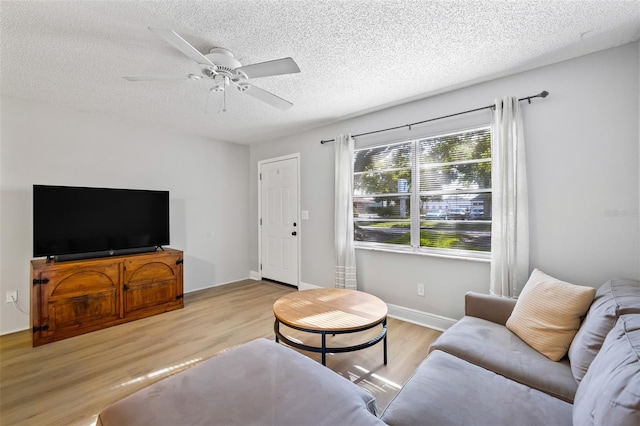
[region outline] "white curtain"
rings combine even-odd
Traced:
[[[349,135],[340,135],[334,140],[335,154],[335,288],[356,289],[356,269],[354,243],[353,204],[353,169],[354,139]]]
[[[505,97],[495,101],[492,124],[492,211],[490,293],[506,297],[516,297],[522,289],[528,278],[529,258],[528,192],[527,187],[524,143],[522,121],[518,99],[513,97]]]

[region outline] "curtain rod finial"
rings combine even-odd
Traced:
[[[539,96],[543,97],[541,98],[546,98],[549,94],[549,92],[545,90],[546,91],[542,91]]]

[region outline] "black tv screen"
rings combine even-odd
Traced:
[[[155,250],[156,247],[169,244],[169,192],[165,191],[38,185],[33,185],[33,257],[46,256],[51,257],[80,255],[80,257],[106,256],[116,254]]]

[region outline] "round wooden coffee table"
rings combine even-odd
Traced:
[[[285,295],[275,302],[273,308],[275,318],[274,329],[276,342],[281,341],[290,346],[303,350],[322,353],[322,364],[326,366],[326,354],[349,352],[367,348],[383,340],[384,344],[384,364],[387,365],[387,305],[377,297],[360,291],[331,288],[316,289],[299,291]],[[327,347],[326,340],[326,335],[353,333],[367,330],[382,324],[382,331],[374,338],[364,343],[349,346]],[[280,328],[281,323],[294,329],[302,331],[321,335],[321,347],[307,345],[290,339],[281,333]]]

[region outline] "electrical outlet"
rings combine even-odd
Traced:
[[[17,290],[12,290],[14,291],[7,291],[6,294],[6,303],[11,303],[14,301],[18,302],[18,294]]]
[[[418,296],[424,297],[425,295],[425,285],[422,283],[418,283],[417,286],[417,292]]]

